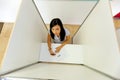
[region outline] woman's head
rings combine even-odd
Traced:
[[[58,18],[54,18],[50,23],[50,32],[52,39],[53,37],[53,40],[55,35],[60,36],[61,41],[63,41],[65,36],[65,31],[63,27],[62,21]]]

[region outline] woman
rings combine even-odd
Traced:
[[[70,32],[66,28],[64,28],[62,23],[61,20],[59,18],[55,18],[51,21],[51,23],[50,23],[50,29],[48,33],[47,42],[48,43],[48,48],[51,55],[56,55],[56,53],[58,53],[64,45],[68,43],[70,39]],[[54,43],[60,43],[61,45],[57,47],[57,46],[55,52],[54,53],[51,47],[52,40],[53,40]],[[53,39],[51,40],[51,39]]]

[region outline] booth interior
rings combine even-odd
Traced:
[[[75,80],[73,79],[80,80],[115,80],[120,79],[120,53],[119,48],[118,41],[115,28],[110,6],[110,1],[108,0],[73,0],[57,0],[59,1],[54,0],[50,1],[51,0],[22,0],[16,20],[11,31],[10,38],[8,42],[8,44],[4,52],[0,53],[3,57],[0,57],[0,73],[1,79],[10,80],[24,79],[29,80]],[[59,18],[62,20],[64,27],[68,29],[70,31],[71,41],[62,48],[61,51],[54,56],[51,56],[48,50],[47,39],[48,32],[50,24],[50,21],[54,18]],[[61,44],[53,43],[52,43],[52,48],[54,49]],[[1,28],[1,23],[0,26]]]

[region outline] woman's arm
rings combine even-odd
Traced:
[[[47,41],[48,47],[48,51],[49,49],[50,54],[54,56],[55,54],[52,49],[51,46],[51,38],[50,34],[48,34]]]
[[[62,47],[67,44],[69,43],[70,39],[70,35],[68,36],[66,36],[66,40],[62,42],[64,43],[61,44],[61,48]]]
[[[70,35],[68,35],[67,37],[66,35],[66,40],[64,41],[63,42],[60,46],[57,47],[55,52],[59,52],[60,51],[62,47],[69,43],[70,39]]]
[[[48,34],[47,41],[49,51],[51,48],[51,37],[49,33]]]

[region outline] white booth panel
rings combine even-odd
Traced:
[[[85,19],[94,6],[96,5],[97,1],[98,0],[91,1],[87,0],[83,1],[85,0],[34,0],[34,2],[35,2],[38,9],[41,14],[41,16],[42,16],[45,23],[49,24],[52,19],[57,17],[61,19],[64,24],[78,24],[78,25],[82,24]]]
[[[120,79],[120,55],[119,48],[116,35],[113,21],[112,16],[111,10],[109,3],[110,3],[109,0],[100,0],[99,2],[93,11],[82,26],[81,27],[79,31],[75,36],[73,42],[74,40],[74,43],[78,44],[82,45],[81,44],[85,46],[84,55],[84,59],[85,65],[87,65],[91,67],[109,75],[115,78],[116,78]]]
[[[51,62],[64,63],[68,63],[79,64],[83,64],[84,63],[83,60],[83,49],[81,45],[67,44],[61,49],[59,53],[55,53],[57,54],[54,56],[50,55],[50,52],[49,54],[47,43],[41,43],[40,52],[40,56],[39,61],[46,62]],[[60,45],[62,44],[56,44],[52,43],[52,48],[54,52],[55,50],[55,48]]]
[[[12,32],[9,44],[5,55],[4,58],[2,65],[2,67],[0,71],[0,74],[8,72],[16,69],[33,63],[38,62],[39,58],[40,47],[40,43],[43,42],[43,37],[47,36],[47,31],[44,26],[43,22],[39,15],[39,13],[38,13],[36,8],[32,1],[33,0],[22,0],[22,2],[20,6],[19,15],[18,13],[17,19],[14,26],[14,30]],[[45,36],[42,36],[43,35]]]

